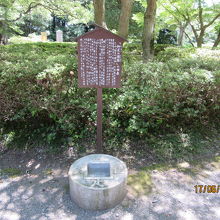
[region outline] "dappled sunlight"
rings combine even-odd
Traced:
[[[214,59],[219,60],[220,54],[220,50],[212,50],[208,48],[197,48],[196,51],[196,55],[201,57],[205,57]]]
[[[10,197],[8,196],[6,192],[2,192],[0,195],[0,203],[8,203],[10,201]]]
[[[220,219],[220,54],[220,0],[133,0],[45,0],[0,0],[0,220],[215,220]],[[101,209],[117,203],[114,208],[105,210]],[[91,209],[95,211],[81,209],[77,204]],[[112,159],[106,159],[110,154]]]
[[[134,218],[133,214],[129,213],[126,214],[119,219],[121,220],[133,220]]]
[[[28,167],[28,168],[32,167],[35,162],[37,161],[33,159],[31,159],[31,160],[27,162],[26,167]]]
[[[180,134],[180,138],[182,142],[182,146],[185,147],[186,147],[190,146],[191,142],[190,140],[190,136],[188,134],[180,133],[179,136]]]
[[[13,168],[8,169],[5,163],[1,169],[5,171],[0,183],[0,213],[2,217],[11,214],[15,220],[35,220],[56,219],[77,220],[88,219],[95,220],[104,219],[111,220],[116,219],[129,220],[150,219],[148,220],[167,219],[202,219],[205,212],[207,216],[207,220],[219,216],[218,209],[220,205],[219,200],[219,194],[195,193],[194,186],[198,184],[216,184],[220,178],[219,159],[218,155],[212,160],[207,159],[198,163],[184,159],[176,164],[155,164],[148,166],[148,157],[144,158],[136,159],[136,166],[142,166],[142,170],[134,169],[129,169],[128,190],[128,194],[121,204],[110,210],[98,211],[85,211],[72,202],[69,195],[68,171],[75,158],[69,158],[68,155],[64,158],[55,156],[51,157],[37,152],[36,154],[29,152],[30,156],[18,156],[16,160],[15,155],[10,154],[10,161],[6,160],[7,154],[0,161],[7,161],[7,164],[13,162],[15,167],[19,168],[21,173],[17,176],[11,177],[6,175],[6,171],[12,174],[19,172]],[[135,156],[124,153],[120,158],[127,162],[135,160]],[[30,171],[27,174],[26,170]]]
[[[41,180],[45,177],[41,175],[36,175],[32,177],[28,175],[24,175],[23,177],[19,177],[16,181],[10,179],[6,179],[8,182],[11,181],[9,184],[0,184],[0,207],[5,210],[2,216],[7,215],[13,211],[15,217],[19,220],[22,215],[22,219],[37,219],[41,216],[41,212],[38,211],[39,208],[42,209],[53,206],[51,202],[53,200],[59,200],[62,205],[62,190],[64,193],[63,185],[60,183],[64,180],[66,183],[67,179],[60,176],[58,182],[51,182],[52,178],[46,177],[46,182]],[[26,216],[22,213],[25,208],[28,209],[32,209],[31,214],[32,212],[33,216]],[[57,209],[55,207],[50,210],[53,212]],[[18,212],[14,212],[15,209]],[[5,219],[11,219],[10,217]],[[62,181],[59,181],[61,179]]]
[[[220,205],[216,207],[211,207],[210,210],[216,214],[214,215],[218,218],[220,218]]]
[[[40,168],[41,164],[40,166],[40,163],[39,163],[33,168],[36,169]]]
[[[173,202],[171,198],[163,197],[165,198],[161,198],[159,203],[155,203],[155,204],[152,209],[153,209],[154,212],[159,213],[167,212],[171,209],[169,208],[172,207],[172,202]]]
[[[142,171],[138,172],[140,173],[133,174],[128,176],[128,190],[129,190],[131,194],[138,197],[142,195],[146,195],[150,193],[152,190],[152,183],[151,176],[149,174]]]
[[[205,177],[200,175],[205,171],[213,168],[213,166],[207,167],[201,170],[200,174],[192,175],[189,170],[196,167],[188,162],[182,162],[176,167],[168,167],[164,169],[160,167],[144,171],[136,172],[129,176],[128,187],[128,195],[121,204],[110,210],[98,211],[86,211],[80,208],[71,201],[68,189],[68,180],[67,176],[68,166],[65,168],[41,168],[39,174],[27,174],[14,178],[5,178],[0,185],[0,209],[5,211],[0,211],[1,216],[8,220],[5,216],[13,216],[9,219],[21,220],[26,219],[32,220],[47,219],[65,219],[69,220],[80,219],[110,219],[130,220],[149,219],[153,220],[162,219],[201,219],[206,212],[207,219],[213,219],[213,216],[219,216],[218,208],[220,204],[218,194],[196,194],[194,190],[194,185],[199,184],[214,184],[216,179],[219,179],[219,172],[215,171],[211,172]],[[46,175],[44,171],[50,169],[52,174]],[[180,170],[186,171],[183,169],[188,169],[187,173]],[[34,167],[37,163],[31,165]]]
[[[198,220],[201,219],[197,217],[196,214],[189,210],[184,211],[180,210],[178,210],[177,215],[178,217],[184,220]]]
[[[3,220],[10,220],[8,219],[13,220],[20,220],[21,219],[21,215],[13,211],[9,211],[9,210],[4,211],[4,212],[0,210],[0,215]]]

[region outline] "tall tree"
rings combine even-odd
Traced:
[[[204,37],[207,30],[220,16],[220,4],[215,5],[213,4],[212,6],[205,4],[207,3],[203,0],[187,0],[189,1],[181,0],[176,1],[172,0],[168,0],[168,6],[166,6],[166,8],[170,7],[171,14],[177,16],[181,16],[181,20],[189,24],[191,28],[195,38],[197,44],[197,48],[202,46]]]
[[[154,42],[154,29],[155,25],[156,9],[156,0],[147,0],[147,7],[144,16],[144,20],[143,37],[142,41],[143,51],[143,61],[146,62],[153,58],[154,52],[154,46],[153,48]]]
[[[94,15],[95,23],[101,26],[106,28],[105,15],[105,0],[93,0],[94,10]]]
[[[181,46],[183,45],[183,40],[186,28],[188,24],[186,23],[179,23],[179,32],[177,42],[178,45]]]
[[[191,27],[197,42],[197,47],[202,47],[203,41],[203,40],[205,33],[206,29],[214,23],[220,16],[220,12],[215,14],[214,15],[205,25],[204,20],[204,8],[202,2],[202,0],[198,0],[198,13],[199,27],[197,30],[194,25],[189,21]],[[189,19],[188,20],[190,19],[189,16],[185,18]]]
[[[184,38],[185,31],[188,25],[188,22],[184,21],[181,16],[170,8],[169,3],[168,5],[166,0],[160,2],[160,6],[164,9],[166,9],[158,16],[161,16],[161,14],[164,18],[165,16],[169,18],[169,23],[174,24],[176,24],[179,30],[179,32],[177,40],[177,44],[180,46],[182,46],[183,42],[183,38]],[[167,23],[167,18],[166,21]],[[173,16],[170,16],[171,15]]]
[[[80,22],[82,21],[87,22],[91,19],[90,7],[90,3],[87,4],[86,2],[83,3],[79,0],[72,1],[68,0],[0,0],[0,44],[6,44],[9,36],[14,34],[18,34],[22,35],[23,31],[18,27],[21,27],[22,20],[29,15],[33,14],[33,12],[38,10],[37,14],[42,14],[44,18],[45,11],[57,15],[61,17],[68,15],[69,18],[74,18],[74,22]],[[85,14],[87,15],[85,19]]]
[[[133,0],[121,0],[121,11],[120,15],[119,22],[118,34],[122,37],[126,38],[128,37],[129,27],[129,22],[131,14],[132,7],[133,3]]]
[[[6,44],[10,33],[14,33],[19,34],[19,32],[15,25],[17,21],[19,21],[22,17],[22,16],[27,14],[31,12],[31,10],[39,6],[40,5],[40,1],[38,1],[32,2],[28,0],[24,1],[19,0],[17,1],[11,0],[5,1],[1,0],[0,3],[0,10],[1,14],[0,19],[0,43],[2,44]]]

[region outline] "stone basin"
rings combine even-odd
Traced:
[[[81,158],[75,161],[71,166],[68,173],[69,177],[70,193],[71,198],[76,204],[82,208],[90,210],[102,210],[112,208],[121,202],[124,198],[126,194],[127,175],[128,173],[125,163],[117,158],[110,155],[102,154],[92,154]]]

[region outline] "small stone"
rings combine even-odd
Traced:
[[[117,212],[115,216],[118,217],[119,217],[119,214]]]
[[[131,201],[127,200],[123,200],[125,201],[122,201],[121,205],[126,208],[130,206],[131,205]]]
[[[154,203],[158,202],[158,198],[157,197],[153,197],[152,199],[152,203]]]
[[[179,163],[178,166],[181,168],[189,168],[190,166],[191,165],[187,162],[181,162],[183,163]]]

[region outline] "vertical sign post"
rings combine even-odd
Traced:
[[[102,148],[102,111],[103,107],[102,100],[102,88],[97,88],[97,152],[102,153],[103,149]]]
[[[104,28],[99,26],[95,24],[95,29],[80,36],[76,40],[78,43],[78,86],[81,88],[97,88],[97,153],[102,153],[103,149],[102,144],[102,88],[117,88],[121,87],[121,66],[122,46],[125,39],[117,35],[112,33]]]

